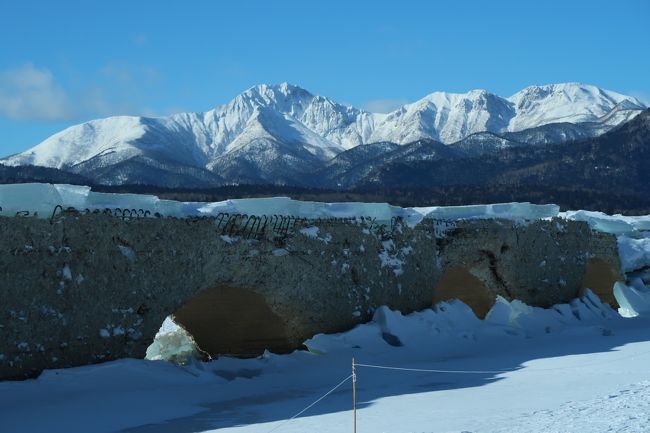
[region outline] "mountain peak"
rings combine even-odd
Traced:
[[[431,103],[437,106],[445,106],[463,104],[469,101],[477,101],[489,99],[499,99],[499,96],[484,89],[472,89],[465,93],[461,93],[438,91],[429,94],[420,100],[406,106],[420,105],[430,103]]]
[[[276,97],[280,95],[285,97],[294,96],[302,97],[307,96],[312,97],[313,95],[302,87],[285,82],[277,84],[259,84],[251,87],[242,93],[242,95],[263,95]]]
[[[488,95],[492,95],[491,93],[484,89],[474,89],[467,92],[467,96],[472,98],[487,97]]]

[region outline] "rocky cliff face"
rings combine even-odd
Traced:
[[[463,299],[481,316],[498,295],[540,306],[569,301],[580,294],[590,260],[596,258],[614,275],[621,275],[615,237],[592,233],[585,223],[561,220],[539,221],[521,224],[501,220],[425,221],[412,228],[396,222],[391,229],[338,221],[302,221],[282,236],[268,231],[249,237],[231,228],[226,235],[211,219],[146,218],[127,220],[106,215],[77,215],[68,213],[51,221],[31,218],[0,218],[0,271],[5,278],[0,288],[0,378],[31,377],[44,369],[81,365],[125,357],[142,357],[164,319],[170,314],[193,335],[201,349],[211,357],[227,354],[242,356],[258,355],[265,349],[280,352],[299,348],[305,339],[317,333],[342,331],[370,319],[375,308],[384,305],[406,312],[426,308],[436,301],[453,297]],[[473,285],[461,284],[471,278]]]

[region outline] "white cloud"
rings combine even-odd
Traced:
[[[62,86],[57,83],[49,70],[37,68],[30,63],[19,68],[4,71],[0,71],[0,115],[12,119],[21,120],[25,119],[42,120],[66,120],[73,117],[71,101]]]
[[[160,74],[153,68],[141,66],[135,67],[118,64],[108,64],[99,70],[92,85],[78,85],[73,88],[65,88],[56,78],[50,70],[28,64],[18,68],[0,71],[0,116],[15,120],[56,121],[70,121],[83,120],[95,116],[152,114],[152,110],[143,105],[142,83],[157,83],[160,79]]]
[[[133,39],[134,46],[135,45],[139,47],[142,47],[146,45],[148,41],[148,39],[146,35],[141,33],[142,34],[137,34]]]
[[[362,106],[364,110],[375,113],[387,113],[393,111],[403,105],[409,102],[404,99],[378,99],[365,102]]]
[[[133,81],[133,73],[131,69],[125,65],[111,62],[107,64],[100,70],[101,74],[107,78],[120,82],[127,83]]]

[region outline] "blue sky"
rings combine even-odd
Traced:
[[[5,155],[27,149],[58,130],[85,120],[112,115],[164,115],[179,111],[204,111],[226,102],[253,84],[289,82],[342,102],[382,112],[437,90],[464,92],[479,87],[506,96],[530,84],[578,81],[629,94],[650,103],[650,2],[643,0],[593,1],[353,1],[162,1],[69,1],[1,0],[0,15],[0,154]]]

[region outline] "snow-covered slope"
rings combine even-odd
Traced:
[[[13,165],[35,165],[59,168],[78,164],[93,158],[115,154],[124,155],[123,159],[142,153],[135,144],[145,135],[146,127],[141,118],[120,116],[96,120],[73,126],[53,135],[37,146],[27,151],[11,157],[2,162]]]
[[[393,112],[377,123],[371,139],[375,141],[383,140],[403,144],[424,138],[431,138],[448,144],[459,141],[472,134],[485,131],[496,133],[519,131],[553,123],[569,123],[602,122],[605,130],[628,120],[635,116],[645,106],[635,98],[589,85],[577,83],[566,83],[540,86],[530,86],[506,99],[483,90],[474,90],[464,94],[435,92],[414,103],[405,105]]]
[[[515,113],[508,125],[508,131],[518,131],[551,123],[567,122],[571,123],[592,122],[601,120],[605,122],[612,120],[619,123],[631,119],[625,111],[642,109],[643,104],[634,98],[593,86],[574,83],[560,84],[528,87],[508,98],[511,103]],[[623,116],[619,119],[610,119],[615,112]]]
[[[276,174],[289,170],[310,172],[319,161],[327,161],[343,151],[364,144],[381,141],[404,144],[423,139],[431,139],[450,144],[479,132],[505,133],[559,122],[596,124],[603,132],[635,116],[645,107],[637,99],[591,86],[574,83],[529,87],[506,99],[483,90],[474,90],[464,94],[435,92],[414,103],[405,105],[388,114],[371,113],[312,94],[299,87],[284,83],[279,85],[260,85],[250,88],[226,104],[204,113],[182,113],[163,118],[153,118],[121,116],[92,121],[71,127],[52,136],[30,150],[1,160],[6,165],[35,165],[59,168],[85,174],[139,157],[140,165],[147,166],[146,161],[155,161],[158,169],[162,163],[210,170],[229,181],[277,181]],[[110,178],[110,171],[102,175]]]
[[[75,170],[80,164],[94,159],[101,161],[92,165],[106,167],[137,156],[146,156],[204,168],[219,167],[219,158],[225,155],[247,152],[249,147],[256,148],[273,144],[292,147],[297,155],[310,155],[321,160],[329,159],[345,149],[353,147],[367,140],[373,125],[374,116],[351,107],[343,106],[323,97],[313,95],[301,88],[284,83],[276,86],[260,85],[249,89],[226,104],[204,113],[181,113],[166,118],[116,117],[93,121],[71,127],[47,139],[32,149],[4,160],[7,165],[37,165]],[[272,152],[265,158],[272,161],[274,156]]]
[[[405,105],[393,112],[388,114],[377,126],[371,138],[375,141],[390,141],[403,144],[426,138],[430,138],[446,143],[455,142],[473,133],[483,131],[502,131],[508,127],[508,123],[513,115],[512,104],[507,100],[483,90],[474,90],[464,94],[459,94],[440,92],[433,93],[414,103]]]

